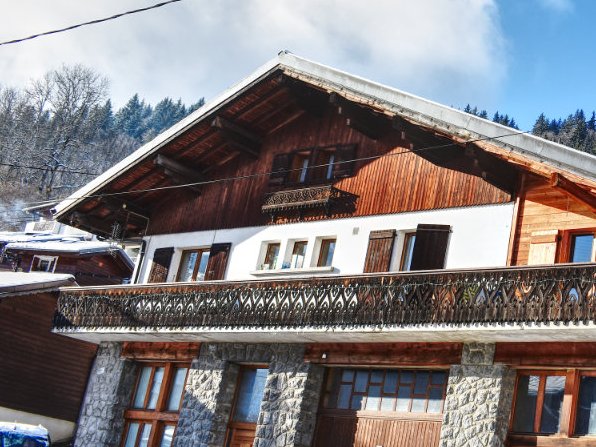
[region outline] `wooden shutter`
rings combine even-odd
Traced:
[[[220,280],[224,278],[231,246],[231,243],[223,243],[221,244],[213,244],[210,249],[210,253],[207,265],[204,280]]]
[[[166,282],[174,249],[173,247],[167,247],[165,248],[159,248],[155,250],[153,257],[152,266],[148,282],[151,283],[159,283]]]
[[[356,145],[342,145],[337,147],[335,154],[335,159],[333,169],[333,178],[335,179],[349,177],[353,175],[353,173],[355,162],[351,161],[355,159],[356,153]]]
[[[449,225],[439,225],[419,224],[417,228],[410,270],[431,270],[444,268],[445,264],[446,254],[451,228]]]
[[[269,181],[269,185],[281,185],[285,183],[287,177],[291,159],[291,154],[279,154],[274,156]]]
[[[556,257],[558,239],[558,230],[548,230],[546,231],[536,231],[531,234],[531,238],[528,257],[528,265],[553,264],[555,263]]]
[[[368,250],[367,252],[364,269],[364,273],[383,272],[388,272],[390,268],[390,264],[392,255],[395,237],[396,233],[395,230],[382,230],[380,231],[371,231],[369,238]]]

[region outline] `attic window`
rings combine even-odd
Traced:
[[[31,266],[30,271],[36,271],[53,273],[55,270],[58,258],[57,256],[44,256],[34,255]]]
[[[279,154],[274,157],[270,177],[270,185],[278,186],[287,185],[298,185],[324,183],[351,176],[353,172],[354,160],[356,153],[356,145],[335,145],[323,147],[301,149],[289,153]]]

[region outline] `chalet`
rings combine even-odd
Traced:
[[[84,286],[118,284],[130,281],[134,266],[129,254],[134,255],[129,246],[127,252],[112,239],[112,242],[100,241],[94,235],[56,221],[42,213],[49,205],[28,208],[38,216],[38,220],[27,223],[23,231],[17,232],[0,232],[0,270],[11,271],[62,273],[74,275],[79,285]]]
[[[55,333],[99,345],[79,421],[76,446],[334,446],[338,447],[596,445],[596,157],[283,52],[279,56],[82,188],[56,207],[56,220],[107,237],[118,227],[123,238],[142,242],[142,255],[136,265],[133,285],[62,288],[53,327]]]
[[[57,446],[72,440],[89,373],[97,348],[95,344],[67,338],[51,333],[52,320],[60,287],[76,284],[72,275],[46,273],[0,272],[0,421],[42,425],[49,431],[53,444]],[[0,435],[0,446],[14,445],[6,438],[3,445]]]

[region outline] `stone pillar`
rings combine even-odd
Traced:
[[[318,365],[309,364],[304,362],[304,345],[277,345],[270,366],[257,427],[254,447],[307,447],[311,445],[315,427],[319,398],[323,380],[323,368]]]
[[[198,358],[193,360],[188,375],[174,443],[174,447],[208,447],[223,446],[238,373],[238,366],[228,362],[219,346],[215,344],[203,344]]]
[[[124,411],[130,403],[134,389],[136,377],[136,368],[133,362],[120,357],[121,347],[120,343],[103,343],[99,345],[82,406],[74,444],[75,447],[116,447],[120,445],[124,423]]]
[[[240,364],[269,364],[269,370],[256,431],[255,447],[302,447],[310,446],[315,426],[319,395],[323,377],[322,367],[303,363],[304,345],[216,343],[202,345],[199,357],[194,360],[190,369],[175,439],[175,447],[220,447],[224,445],[227,426],[229,420]]]
[[[514,371],[505,366],[493,363],[495,344],[468,343],[464,345],[461,365],[454,365],[450,369],[441,435],[440,447],[503,447],[507,432],[515,379]]]

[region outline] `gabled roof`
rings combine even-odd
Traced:
[[[573,181],[589,189],[596,190],[596,157],[586,153],[525,133],[519,133],[510,128],[428,100],[297,56],[286,52],[281,52],[278,56],[259,68],[249,76],[164,132],[60,203],[55,210],[57,219],[65,219],[66,215],[92,195],[100,193],[104,187],[118,179],[122,174],[146,161],[202,122],[212,119],[218,113],[249,90],[278,72],[287,77],[323,91],[336,94],[352,102],[368,107],[379,113],[400,118],[450,138],[462,144],[472,141],[483,149],[526,169],[548,176],[554,173],[563,173]]]

